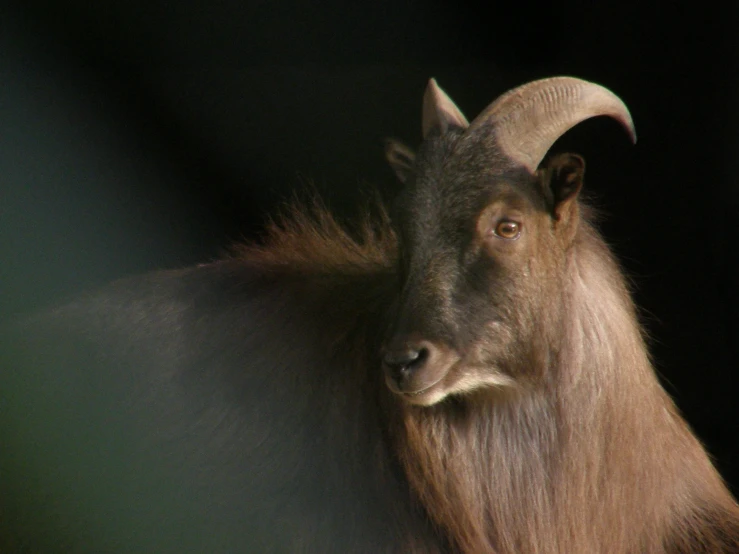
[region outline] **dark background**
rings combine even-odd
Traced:
[[[364,191],[376,188],[390,201],[397,186],[382,157],[382,138],[391,134],[416,147],[420,137],[420,104],[427,78],[434,76],[470,119],[499,94],[529,80],[563,73],[602,83],[623,98],[633,113],[640,142],[633,148],[617,124],[602,118],[583,123],[564,137],[555,149],[576,151],[587,157],[589,194],[606,215],[601,228],[633,279],[658,371],[736,492],[739,482],[739,389],[735,375],[739,353],[739,265],[739,181],[735,154],[739,145],[739,38],[735,37],[737,13],[700,4],[627,7],[623,2],[537,4],[431,1],[319,2],[167,0],[9,1],[0,4],[0,317],[5,319],[59,302],[67,296],[129,274],[209,261],[234,241],[257,236],[265,217],[309,182],[343,218],[355,214]]]

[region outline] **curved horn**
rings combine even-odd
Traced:
[[[616,119],[626,128],[633,142],[636,142],[636,134],[631,116],[625,104],[614,94],[600,85],[571,77],[556,77],[531,82],[507,92],[485,109],[471,124],[467,131],[468,134],[486,126],[492,130],[497,144],[505,154],[528,169],[533,173],[554,142],[569,129],[584,120],[594,116],[607,115]]]

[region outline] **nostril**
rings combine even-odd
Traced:
[[[392,377],[398,380],[408,376],[411,373],[424,365],[429,356],[429,350],[426,348],[408,349],[387,353],[383,360]]]
[[[410,369],[418,368],[424,365],[429,356],[429,350],[426,348],[422,348],[417,351],[416,355],[412,362],[406,366]]]
[[[395,368],[402,368],[412,364],[420,357],[420,351],[414,350],[404,350],[402,351],[391,352],[385,355],[384,361],[387,366]]]

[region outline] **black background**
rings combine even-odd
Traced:
[[[125,275],[204,262],[217,257],[232,241],[256,237],[267,215],[309,183],[342,218],[355,214],[364,191],[377,188],[390,200],[397,186],[382,157],[382,137],[395,136],[414,146],[420,141],[420,100],[428,78],[434,76],[470,119],[502,92],[530,80],[564,73],[601,83],[617,93],[631,109],[640,139],[634,148],[616,123],[601,118],[585,122],[564,136],[554,149],[576,151],[586,156],[588,193],[606,215],[601,228],[632,278],[658,372],[736,492],[739,481],[738,334],[739,181],[735,154],[739,145],[739,40],[735,35],[737,13],[697,3],[629,6],[621,1],[546,4],[379,0],[363,4],[337,0],[318,2],[168,0],[15,2],[0,4],[0,313],[4,319],[58,302],[64,297]]]

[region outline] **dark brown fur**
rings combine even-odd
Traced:
[[[655,378],[624,279],[602,239],[586,220],[580,220],[567,255],[551,268],[557,295],[546,296],[536,322],[519,320],[520,326],[539,325],[536,349],[515,344],[507,355],[530,370],[517,387],[482,388],[427,406],[413,406],[384,386],[379,351],[400,286],[397,234],[384,216],[350,235],[324,209],[296,209],[270,226],[264,244],[238,247],[232,259],[179,272],[168,272],[118,283],[50,315],[45,321],[61,339],[30,343],[23,371],[0,372],[4,419],[20,449],[0,451],[0,491],[33,483],[32,516],[27,522],[2,506],[12,521],[8,532],[24,552],[53,552],[48,547],[30,548],[40,534],[58,549],[63,538],[74,552],[157,551],[248,552],[622,554],[730,553],[739,551],[739,510],[704,452]],[[89,426],[88,407],[98,419],[118,424],[119,447],[108,452],[108,427]],[[82,337],[83,357],[66,360],[70,336]],[[27,410],[46,415],[19,426]],[[124,380],[106,385],[110,367]],[[48,474],[66,486],[58,491],[44,479]],[[126,495],[129,484],[152,497]],[[101,362],[80,370],[79,360]]]
[[[417,155],[393,142],[388,143],[388,159],[405,185],[397,200],[392,223],[383,210],[349,234],[322,207],[296,208],[269,226],[263,244],[239,246],[231,258],[193,268],[122,280],[0,334],[0,549],[26,553],[73,552],[79,554],[284,552],[428,554],[726,554],[739,552],[739,509],[700,444],[656,379],[622,272],[578,200],[585,162],[576,155],[563,155],[536,169],[555,137],[539,137],[541,128],[552,130],[557,106],[570,116],[577,102],[601,105],[595,113],[616,113],[634,135],[627,111],[611,95],[607,111],[597,100],[572,95],[586,84],[561,77],[503,95],[509,111],[497,112],[497,102],[470,124],[432,79],[423,103],[424,140]]]
[[[380,386],[378,393],[389,414],[390,437],[413,491],[431,518],[463,553],[618,553],[739,552],[739,509],[703,450],[656,379],[624,279],[608,248],[590,224],[582,221],[566,261],[562,292],[566,309],[553,302],[549,314],[547,345],[556,354],[544,379],[534,387],[515,391],[482,390],[428,407],[409,406]],[[362,244],[352,241],[326,213],[319,212],[317,225],[299,210],[282,226],[273,226],[266,248],[245,248],[240,253],[252,263],[293,267],[299,271],[355,271],[365,266],[392,268],[397,252],[392,230],[384,224],[368,229]],[[375,366],[366,373],[373,382]]]

